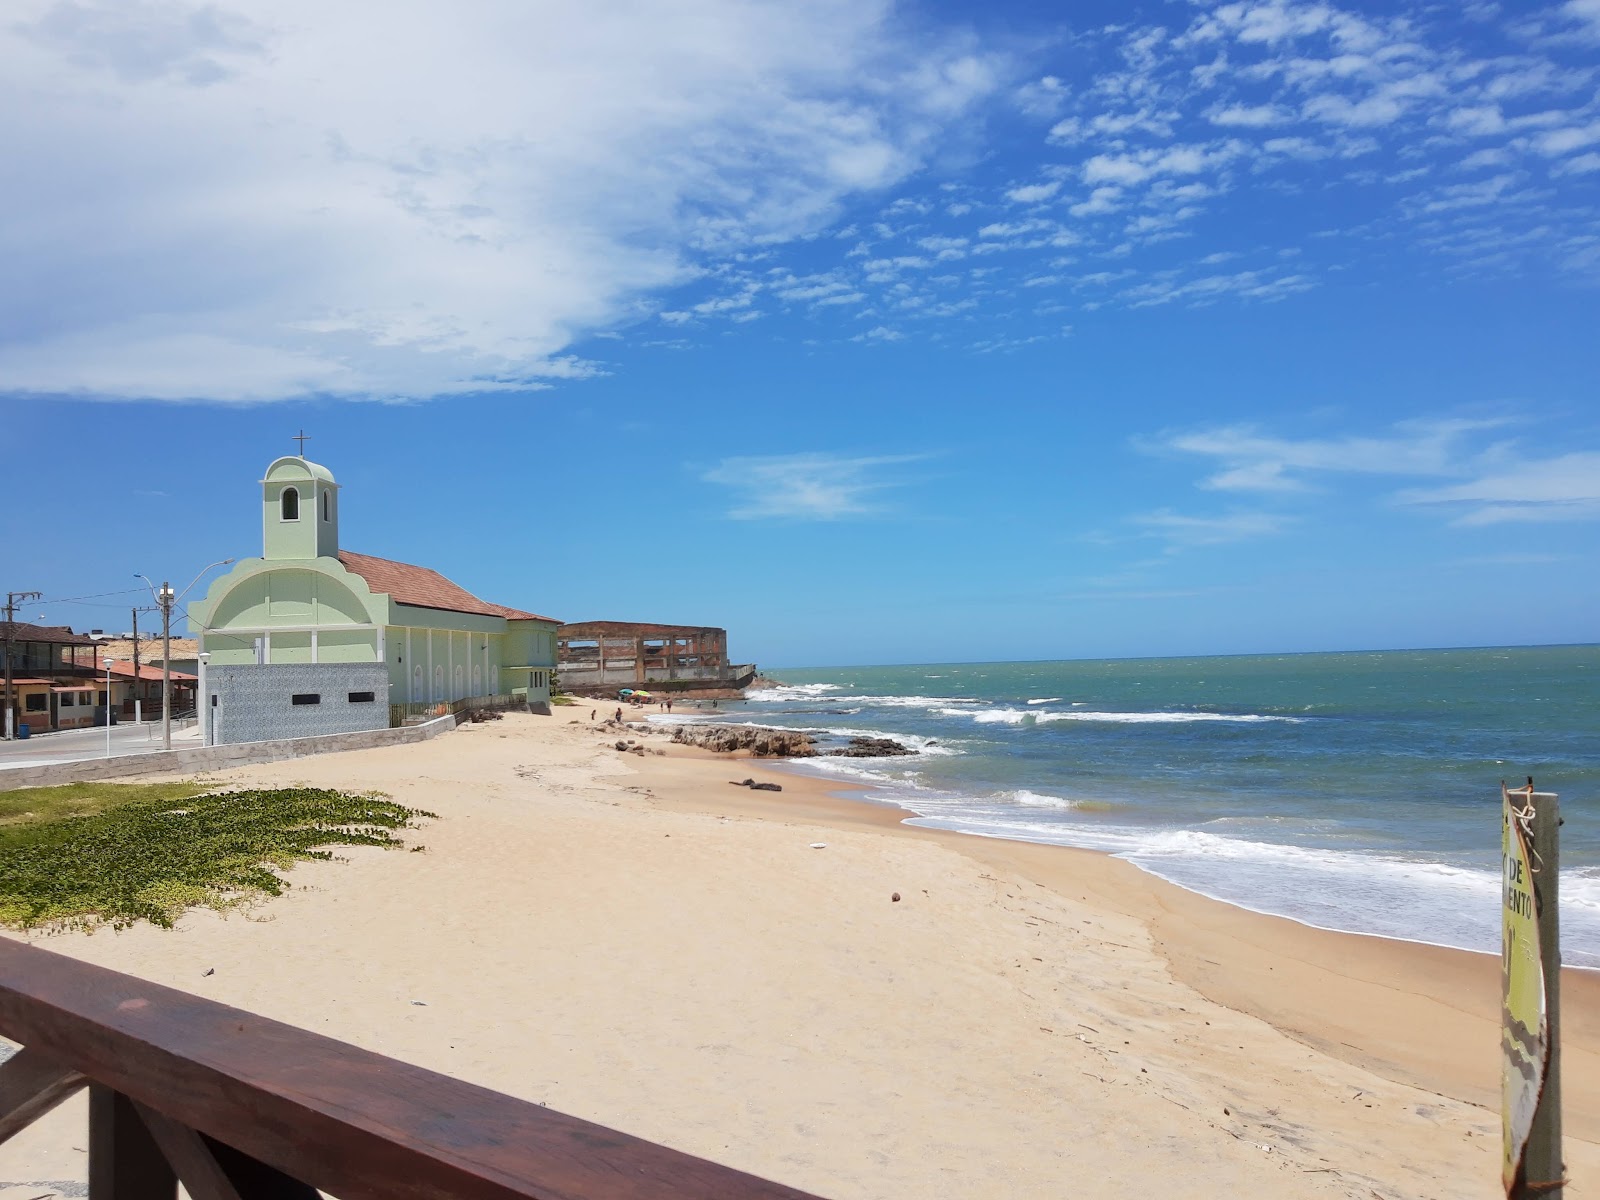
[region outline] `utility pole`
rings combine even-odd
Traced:
[[[139,724],[142,715],[139,642],[138,629],[138,609],[136,605],[131,609],[132,621],[132,657],[133,679],[132,691],[134,707],[135,725]]]
[[[205,574],[217,566],[231,565],[237,560],[230,558],[209,565],[201,570],[181,593],[175,593],[169,582],[163,581],[158,591],[153,583],[143,574],[135,573],[135,577],[144,580],[156,600],[162,615],[163,664],[162,679],[163,745],[166,750],[171,750],[171,695],[170,630],[172,609],[178,600],[187,595]]]
[[[162,700],[163,746],[165,750],[171,750],[171,679],[170,656],[170,625],[174,594],[169,582],[163,581],[158,598],[162,614],[163,642],[163,677]]]
[[[14,694],[11,649],[13,640],[15,610],[18,603],[42,598],[42,592],[8,592],[5,609],[4,650],[4,738],[10,741],[14,735]]]

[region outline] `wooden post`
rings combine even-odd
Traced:
[[[1528,785],[1528,799],[1533,808],[1533,848],[1537,865],[1534,886],[1547,1010],[1548,1054],[1543,1087],[1525,1152],[1522,1195],[1529,1200],[1553,1197],[1559,1200],[1564,1193],[1564,1168],[1562,1150],[1560,1047],[1560,983],[1561,963],[1559,929],[1559,807],[1557,794],[1533,792],[1531,778]]]
[[[104,1085],[94,1084],[90,1086],[89,1125],[89,1200],[177,1200],[177,1178],[129,1098]]]

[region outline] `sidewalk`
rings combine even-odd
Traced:
[[[0,740],[0,770],[23,767],[52,765],[107,757],[106,727],[97,727],[38,734],[26,739]],[[136,724],[119,724],[111,727],[111,757],[150,753],[162,750],[161,722],[157,720]],[[172,730],[172,743],[174,750],[201,746],[199,726],[191,720],[181,726],[175,721]]]

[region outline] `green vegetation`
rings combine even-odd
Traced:
[[[553,706],[572,706],[578,702],[571,695],[564,693],[560,693],[551,695],[551,702]]]
[[[187,799],[208,790],[204,784],[188,781],[152,784],[102,783],[81,783],[0,791],[0,827],[21,823],[50,821],[98,813],[131,801],[144,800],[154,803]]]
[[[227,908],[282,892],[289,884],[270,868],[287,868],[296,861],[334,858],[325,847],[340,845],[401,846],[393,832],[434,814],[406,808],[375,795],[354,795],[315,787],[196,794],[206,789],[196,784],[80,784],[0,793],[0,924],[18,928],[128,926],[141,919],[169,928],[181,911],[193,906]]]

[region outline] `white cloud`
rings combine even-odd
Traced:
[[[1006,197],[1016,203],[1035,204],[1048,200],[1058,192],[1061,185],[1059,181],[1013,187],[1006,192]]]
[[[1541,154],[1554,157],[1600,142],[1600,120],[1584,126],[1576,126],[1550,131],[1534,138],[1534,145]]]
[[[1585,174],[1600,171],[1600,153],[1590,152],[1565,160],[1557,169],[1558,173],[1565,175]]]
[[[1181,514],[1164,509],[1132,517],[1130,521],[1144,529],[1147,535],[1166,541],[1169,554],[1183,549],[1227,544],[1280,533],[1291,523],[1288,517],[1277,514],[1253,511],[1237,511],[1215,516],[1197,516]]]
[[[1346,97],[1333,94],[1322,94],[1311,98],[1304,104],[1303,113],[1308,118],[1339,126],[1354,127],[1372,127],[1389,125],[1398,119],[1406,109],[1400,100],[1391,95],[1375,94],[1353,101]]]
[[[1104,214],[1114,212],[1121,207],[1120,200],[1122,189],[1114,186],[1103,186],[1094,189],[1086,200],[1070,206],[1069,211],[1074,216],[1087,216]]]
[[[1486,472],[1469,481],[1441,487],[1405,490],[1397,497],[1405,504],[1463,506],[1467,509],[1455,522],[1462,525],[1483,525],[1496,523],[1600,519],[1600,452],[1576,452],[1545,459],[1529,459]]]
[[[1032,116],[1052,119],[1059,114],[1069,95],[1069,87],[1060,79],[1050,74],[1017,89],[1016,98],[1019,109]]]
[[[804,453],[788,455],[727,458],[701,476],[703,481],[728,486],[741,493],[741,501],[726,515],[742,521],[768,518],[831,520],[874,515],[886,511],[876,495],[905,481],[885,476],[883,470],[922,460],[924,455],[851,456],[823,453]]]
[[[883,1],[825,0],[797,6],[694,0],[667,9],[633,0],[555,0],[536,6],[493,0],[459,9],[358,0],[332,7],[309,0],[13,0],[0,33],[0,151],[10,182],[0,198],[0,248],[12,283],[0,300],[0,387],[9,392],[250,402],[309,395],[412,397],[536,386],[575,339],[648,313],[650,295],[695,276],[704,258],[817,232],[850,196],[905,180],[979,101],[1000,89],[1002,61],[973,50],[969,36],[919,29]],[[670,311],[748,311],[748,301],[725,297]]]
[[[1305,482],[1291,473],[1311,471],[1426,476],[1457,474],[1463,469],[1464,439],[1469,434],[1500,427],[1501,421],[1463,419],[1403,423],[1389,436],[1346,436],[1298,439],[1269,436],[1253,426],[1237,425],[1164,435],[1148,447],[1218,459],[1224,469],[1202,481],[1201,487],[1219,490],[1287,491],[1304,489]]]
[[[1120,295],[1136,307],[1148,307],[1183,301],[1195,304],[1207,304],[1229,295],[1272,302],[1314,287],[1316,282],[1304,274],[1274,275],[1258,269],[1227,274],[1217,274],[1185,280],[1169,275],[1127,288]]]
[[[1261,128],[1285,123],[1292,119],[1292,115],[1273,104],[1248,105],[1234,104],[1212,109],[1206,116],[1213,124],[1238,127]]]

